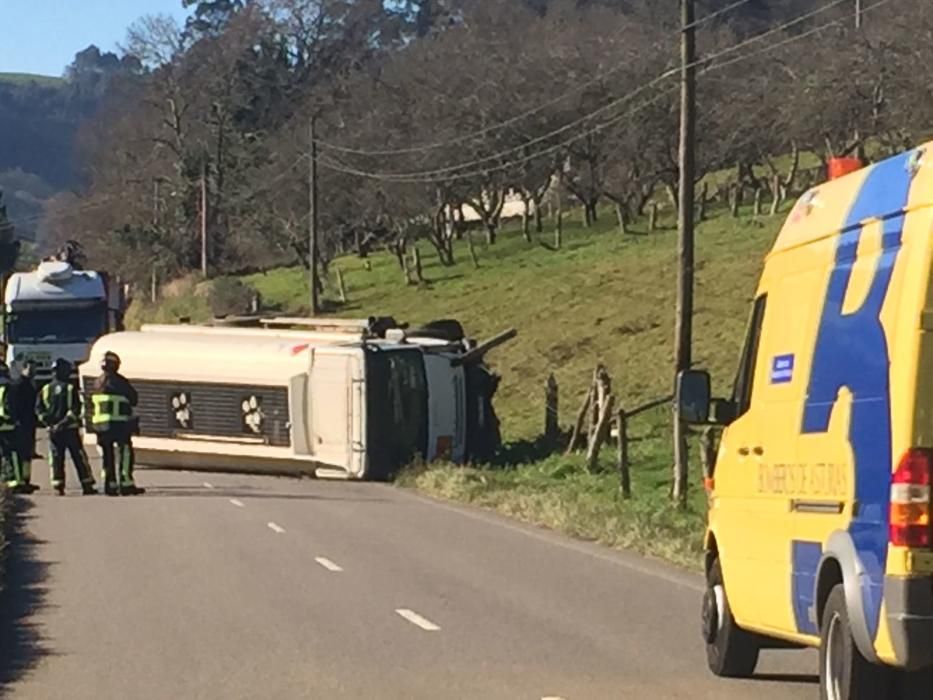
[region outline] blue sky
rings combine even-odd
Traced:
[[[93,43],[104,51],[115,50],[116,44],[124,41],[127,27],[142,15],[166,13],[183,20],[187,12],[181,8],[182,0],[0,0],[0,25],[4,28],[0,42],[0,72],[24,72],[56,76],[61,75],[76,53]]]

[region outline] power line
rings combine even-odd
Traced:
[[[320,146],[328,150],[349,155],[386,156],[408,155],[416,153],[426,152],[477,139],[490,133],[509,127],[559,103],[572,96],[602,82],[628,65],[623,61],[606,71],[589,80],[577,85],[571,90],[503,121],[445,141],[404,148],[376,150],[357,149],[319,141]],[[748,4],[751,0],[738,0],[729,5],[707,15],[679,31],[704,25],[741,6]]]
[[[467,162],[426,171],[396,172],[380,173],[381,177],[387,180],[405,181],[411,178],[431,177],[436,179],[454,175],[460,170],[499,160],[560,135],[635,98],[659,84],[680,73],[680,67],[665,71],[655,78],[632,91],[613,100],[598,109],[548,133],[497,153]],[[709,64],[740,49],[798,25],[805,21],[828,11],[851,0],[834,0],[826,5],[804,14],[783,24],[751,37],[736,44],[693,62],[687,68],[694,68]],[[820,27],[823,28],[837,24],[837,20]],[[327,144],[321,143],[323,149],[330,150]],[[701,69],[704,73],[708,71],[709,67]],[[731,65],[730,61],[719,66]],[[757,54],[748,54],[748,58]]]
[[[406,155],[431,151],[469,141],[519,122],[562,101],[568,97],[599,83],[625,66],[624,61],[607,72],[578,86],[573,90],[497,124],[491,125],[474,132],[443,141],[408,148],[377,150],[370,150],[345,147],[319,140],[319,144],[322,149],[348,155],[376,157]],[[851,0],[834,0],[828,4],[806,13],[777,27],[772,28],[698,61],[694,65],[714,60],[774,34],[787,30],[805,21],[830,10]],[[510,151],[516,151],[560,133],[586,120],[584,117],[549,134],[516,147]],[[662,81],[679,74],[680,66],[666,70],[653,81],[635,93],[639,93]],[[699,20],[701,25],[751,0],[740,0]],[[620,101],[616,100],[595,112],[600,113],[617,105]],[[492,160],[502,156],[500,154],[484,160]],[[628,97],[637,95],[629,95],[618,99],[623,101]],[[457,169],[457,165],[447,169]]]
[[[439,179],[450,181],[462,180],[510,168],[558,151],[566,146],[612,125],[621,119],[649,106],[672,90],[665,91],[629,112],[625,112],[559,143],[518,159],[465,172],[457,171],[501,158],[535,143],[539,143],[582,123],[591,120],[597,115],[630,100],[666,79],[672,73],[668,71],[657,78],[588,115],[562,128],[517,147],[492,156],[441,169],[407,173],[384,173],[369,171],[329,158],[321,158],[321,164],[334,171],[380,181],[412,184],[422,182],[426,183],[435,182]],[[850,0],[836,0],[821,9],[807,13],[785,24],[698,61],[692,65],[700,67],[700,75],[727,67],[804,39],[814,34],[841,23],[841,19],[832,20],[799,34],[723,62],[710,64],[716,58],[730,54],[742,46],[748,45],[835,7]],[[879,0],[863,10],[864,14],[894,0]]]

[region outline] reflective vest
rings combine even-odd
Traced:
[[[10,432],[15,430],[16,426],[15,422],[9,410],[10,400],[10,387],[7,383],[0,386],[0,433]]]
[[[44,386],[41,392],[42,417],[46,425],[51,428],[61,421],[66,421],[62,428],[80,428],[80,415],[75,413],[75,400],[74,394],[75,388],[72,384],[50,383]],[[64,405],[62,405],[60,400],[53,406],[53,386],[64,386],[65,390]]]
[[[91,421],[93,429],[97,432],[104,432],[114,427],[128,424],[132,418],[132,407],[129,400],[124,396],[113,394],[102,394],[92,394],[92,417]]]

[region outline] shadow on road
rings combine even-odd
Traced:
[[[252,500],[297,500],[320,501],[362,502],[383,503],[390,502],[391,499],[377,497],[355,496],[337,496],[306,493],[280,492],[265,491],[257,489],[234,487],[236,488],[216,488],[208,490],[196,487],[146,486],[141,480],[140,484],[146,487],[145,498],[151,497],[168,498],[184,497],[193,498],[240,498]]]
[[[49,563],[38,560],[38,548],[43,543],[29,532],[29,523],[33,517],[31,513],[34,506],[28,499],[16,498],[10,511],[11,525],[7,534],[10,539],[8,547],[4,553],[7,573],[0,596],[0,697],[12,685],[28,674],[42,658],[52,654],[35,619],[38,612],[44,607],[47,590],[46,582],[49,574]]]
[[[777,683],[800,684],[819,684],[819,676],[812,674],[773,673],[772,673],[755,674],[751,680],[761,682]]]

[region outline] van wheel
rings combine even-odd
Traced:
[[[703,602],[703,632],[706,645],[708,665],[711,671],[717,676],[739,678],[749,677],[753,674],[758,661],[760,646],[755,636],[741,629],[733,618],[726,594],[720,563],[718,559],[713,562],[708,576],[707,587]]]
[[[821,700],[881,700],[889,696],[891,688],[892,672],[885,667],[873,664],[862,656],[853,638],[849,621],[844,588],[842,584],[837,584],[832,590],[827,600],[821,623],[820,669]]]

